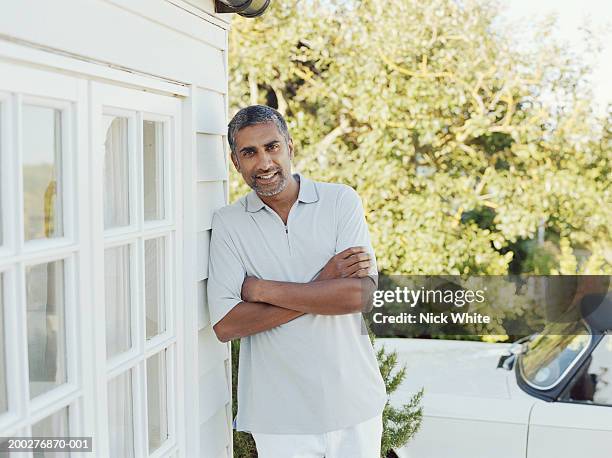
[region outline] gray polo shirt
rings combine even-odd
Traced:
[[[241,339],[239,364],[237,429],[259,433],[296,434],[318,434],[351,426],[382,413],[386,400],[385,388],[369,337],[362,332],[362,314],[332,315],[307,314],[269,330]],[[217,324],[241,299],[241,286],[246,275],[262,279],[304,283],[312,281],[333,255],[351,246],[367,246],[374,256],[360,198],[354,190],[346,185],[315,182],[295,173],[300,183],[298,199],[290,211],[287,224],[252,191],[233,204],[218,210],[213,216],[208,287],[208,299],[212,324]],[[375,262],[370,274],[376,275]]]

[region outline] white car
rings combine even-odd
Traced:
[[[423,386],[425,391],[422,403],[424,413],[421,429],[407,445],[394,451],[401,458],[612,458],[612,328],[609,324],[598,330],[582,322],[572,335],[538,334],[516,344],[495,344],[480,342],[390,338],[376,340],[376,346],[397,351],[399,363],[407,366],[406,379],[391,398],[392,405],[400,406]]]

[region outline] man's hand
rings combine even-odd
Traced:
[[[372,264],[369,252],[366,247],[351,247],[339,253],[332,257],[313,281],[317,281],[342,278],[362,278],[368,276],[368,271]]]
[[[242,300],[246,302],[261,302],[258,298],[258,288],[260,280],[258,278],[249,276],[244,279],[243,283],[241,293]]]

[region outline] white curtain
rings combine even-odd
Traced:
[[[106,134],[104,164],[104,229],[115,227],[125,226],[129,224],[129,124],[128,118],[105,115],[103,119],[103,130]]]
[[[34,397],[50,390],[66,381],[65,315],[64,305],[63,260],[28,267],[26,271],[28,348],[30,387],[30,398]]]
[[[164,177],[164,171],[163,167],[164,163],[164,124],[161,122],[145,121],[143,123],[143,167],[144,217],[145,221],[156,220],[164,218],[164,201],[163,197]]]
[[[130,249],[128,245],[106,249],[104,258],[105,274],[105,310],[107,359],[131,348],[131,304],[130,281]]]
[[[68,409],[65,408],[40,421],[32,426],[32,437],[70,437],[69,430]],[[69,452],[51,452],[47,453],[41,452],[33,452],[33,458],[43,458],[51,456],[55,458],[69,458]]]
[[[105,134],[104,187],[104,229],[129,225],[129,120],[125,118],[105,115],[103,126]],[[131,337],[131,320],[130,261],[130,245],[105,249],[105,276],[106,349],[108,358],[129,350],[133,343]],[[132,458],[134,454],[132,372],[128,371],[108,382],[108,396],[109,452],[112,457]],[[145,220],[163,218],[163,123],[143,121],[143,195]],[[165,286],[164,281],[165,237],[145,241],[144,246],[146,337],[153,337],[165,328]],[[166,368],[165,351],[147,359],[148,415],[149,447],[151,451],[158,448],[168,436]]]
[[[144,245],[145,253],[145,284],[146,328],[146,337],[149,339],[161,333],[165,330],[165,292],[164,288],[165,284],[164,249],[165,238],[159,238],[146,240]]]
[[[132,381],[131,372],[128,371],[111,380],[108,385],[108,416],[109,438],[109,457],[134,458],[134,453],[133,412],[132,405]]]
[[[129,118],[106,115],[103,118],[103,131],[105,135],[104,176],[104,221],[105,229],[129,225]],[[129,349],[131,345],[130,326],[130,255],[128,246],[106,249],[105,254],[105,295],[107,358]]]
[[[130,175],[129,120],[124,117],[104,116],[103,127],[105,134],[104,183],[104,229],[129,225],[130,206],[129,201]],[[105,306],[107,359],[128,350],[132,347],[131,332],[130,251],[129,245],[106,249],[104,258],[105,268]],[[108,394],[109,457],[134,458],[132,376],[130,370],[109,381]]]
[[[168,437],[167,398],[166,351],[162,351],[148,359],[146,363],[147,381],[148,430],[149,436],[149,454],[158,449],[165,442]]]

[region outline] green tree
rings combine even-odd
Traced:
[[[256,458],[257,454],[255,441],[250,433],[239,431],[233,431],[233,438],[234,458]],[[235,419],[237,412],[237,395],[238,373],[238,367],[240,343],[239,339],[231,342],[232,362],[232,404],[233,416]]]
[[[394,450],[406,444],[410,439],[419,429],[421,425],[422,415],[422,408],[420,404],[423,394],[422,388],[418,393],[414,395],[408,403],[399,408],[393,407],[388,400],[383,412],[383,431],[381,449],[381,455],[383,458],[391,455]],[[406,375],[405,367],[397,368],[397,352],[387,353],[384,347],[377,351],[377,358],[388,396],[392,395],[400,386]]]
[[[589,88],[583,82],[590,69],[584,57],[573,55],[551,37],[553,21],[543,22],[531,49],[518,51],[512,31],[495,25],[500,3],[483,0],[396,0],[383,2],[372,0],[274,0],[264,16],[254,21],[235,17],[230,35],[230,114],[249,104],[263,103],[277,108],[286,118],[296,146],[295,168],[317,180],[346,183],[355,188],[362,197],[381,273],[390,274],[612,273],[612,197],[609,184],[611,179],[612,115],[603,120],[594,115]],[[234,170],[230,182],[232,200],[249,191]],[[386,437],[397,434],[387,426]]]
[[[296,168],[316,179],[348,183],[362,195],[381,271],[392,274],[498,274],[526,272],[549,273],[561,269],[561,239],[567,239],[579,273],[612,273],[610,169],[610,120],[597,119],[591,108],[591,94],[582,81],[590,69],[582,57],[573,55],[550,37],[553,22],[543,23],[535,46],[529,51],[516,51],[511,33],[494,26],[498,5],[490,2],[442,0],[354,1],[330,2],[277,0],[260,20],[235,19],[230,37],[230,102],[232,111],[248,104],[264,103],[278,108],[286,117],[297,148]],[[247,191],[239,179],[232,179],[233,196]],[[549,256],[549,262],[537,262],[532,256]]]

